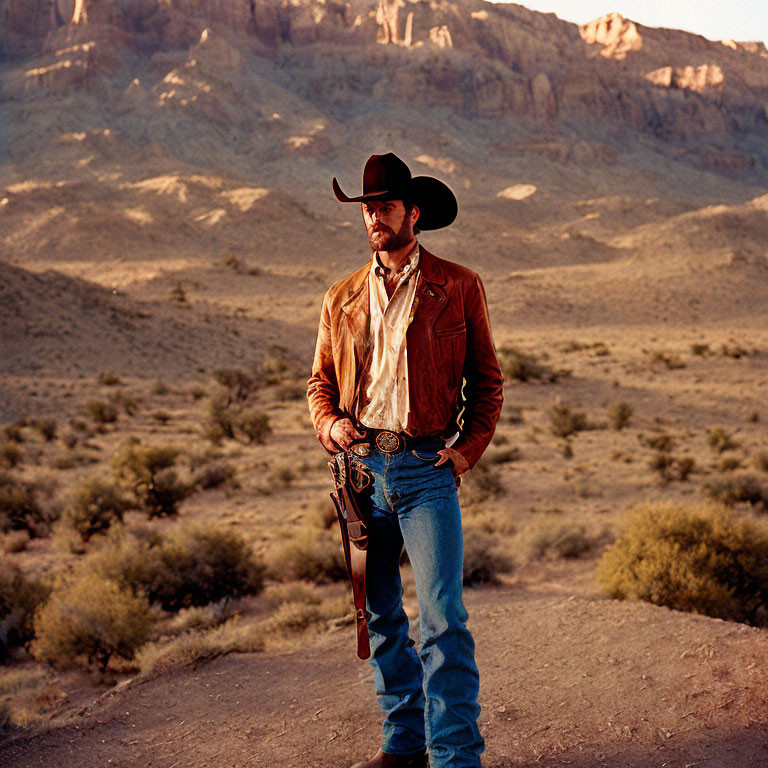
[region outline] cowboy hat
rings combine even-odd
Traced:
[[[447,185],[435,178],[426,176],[412,177],[408,166],[392,152],[381,155],[372,155],[366,163],[363,173],[363,194],[356,197],[349,197],[342,191],[336,178],[333,178],[332,185],[335,196],[340,202],[365,202],[371,200],[396,199],[415,204],[419,208],[420,214],[417,224],[420,230],[433,230],[447,226],[453,222],[457,215],[458,207],[455,196]]]

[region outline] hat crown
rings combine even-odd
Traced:
[[[392,152],[384,154],[371,156],[366,163],[363,172],[363,189],[364,195],[385,192],[392,192],[404,188],[411,179],[411,173],[407,165]]]

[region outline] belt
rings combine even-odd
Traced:
[[[373,445],[382,453],[389,455],[400,453],[408,449],[413,449],[426,446],[445,447],[445,442],[440,436],[412,436],[402,432],[395,432],[390,430],[362,427],[359,431],[365,431],[365,437],[355,442],[349,449],[358,456],[366,456],[370,454]]]

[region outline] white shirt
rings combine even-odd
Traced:
[[[359,415],[360,422],[368,427],[403,432],[407,426],[409,411],[409,398],[406,332],[412,318],[412,309],[419,276],[419,248],[417,244],[401,265],[398,279],[391,297],[387,293],[383,269],[376,269],[381,265],[377,251],[372,262],[368,277],[370,316],[370,345],[371,363],[362,383],[366,403]]]

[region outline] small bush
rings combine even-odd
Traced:
[[[220,393],[212,396],[209,402],[208,413],[203,429],[204,436],[213,443],[217,443],[226,438],[235,439],[234,426],[234,415],[229,406],[229,401],[225,395]]]
[[[100,385],[105,386],[116,386],[122,383],[120,378],[115,374],[111,372],[104,372],[99,375],[97,380]]]
[[[157,379],[153,384],[150,390],[151,394],[158,396],[162,396],[166,395],[170,393],[170,387],[161,379]]]
[[[705,504],[688,507],[669,504],[657,504],[637,507],[621,528],[618,538],[601,559],[597,571],[598,580],[612,597],[620,599],[638,599],[684,611],[700,613],[719,618],[765,625],[768,616],[765,607],[768,596],[768,531],[750,520],[737,516],[722,505]]]
[[[709,430],[707,440],[708,444],[713,451],[720,453],[737,448],[740,444],[733,440],[733,436],[721,427],[716,427]]]
[[[23,424],[18,422],[16,423],[6,425],[3,430],[5,437],[8,441],[19,443],[24,442],[24,437],[22,429]]]
[[[686,481],[691,473],[696,469],[695,461],[691,456],[675,457],[666,452],[659,451],[649,459],[649,468],[657,472],[663,482],[669,482],[675,480]]]
[[[659,350],[651,353],[650,364],[652,366],[660,364],[671,370],[685,368],[686,365],[677,353],[664,350]]]
[[[538,362],[536,357],[513,347],[502,347],[498,352],[499,363],[505,379],[524,382],[538,380],[549,382],[556,382],[559,378],[570,375],[570,371],[562,370],[555,370],[550,367]]]
[[[717,465],[718,471],[725,472],[733,471],[742,467],[742,461],[740,457],[736,455],[722,455]]]
[[[97,424],[104,424],[117,422],[118,417],[118,412],[116,407],[111,403],[105,401],[95,400],[90,400],[84,406],[84,412]]]
[[[482,583],[497,583],[499,574],[511,571],[513,567],[512,559],[500,551],[497,538],[475,527],[465,527],[463,539],[463,585],[472,586]]]
[[[237,418],[237,426],[247,439],[249,443],[263,444],[267,436],[272,433],[268,415],[255,409],[246,409],[239,414]]]
[[[174,465],[180,450],[170,446],[141,447],[135,444],[130,444],[115,456],[114,464],[118,475],[127,481],[135,494],[139,507],[148,513],[149,517],[173,515],[177,513],[177,505],[191,493],[194,488],[179,480]]]
[[[752,475],[739,475],[734,477],[722,478],[711,481],[705,485],[704,491],[709,497],[730,507],[741,502],[747,502],[751,504],[757,504],[768,505],[768,489]]]
[[[489,465],[485,460],[480,460],[467,475],[462,476],[463,483],[461,487],[463,493],[466,487],[469,503],[479,503],[493,496],[500,495],[505,490],[498,473],[498,470]]]
[[[174,287],[169,290],[168,295],[170,300],[180,305],[188,305],[188,299],[186,291],[182,284],[179,280]]]
[[[41,435],[47,442],[49,442],[55,439],[57,432],[57,424],[55,420],[36,420],[32,425]]]
[[[520,458],[520,450],[516,447],[509,447],[511,448],[502,449],[488,455],[484,460],[489,464],[503,464],[518,461]]]
[[[136,594],[112,581],[87,574],[68,583],[63,582],[56,586],[48,600],[34,616],[35,639],[31,646],[32,656],[57,668],[67,669],[80,667],[104,672],[112,656],[132,660],[136,651],[148,638],[151,625],[150,606],[145,597]]]
[[[152,603],[157,602],[166,610],[177,610],[194,606],[202,606],[229,597],[257,594],[262,589],[264,565],[244,540],[233,532],[207,528],[199,524],[178,528],[166,537],[154,535],[143,540],[127,532],[122,526],[114,528],[84,560],[83,568],[103,578],[107,578],[136,593],[145,595]]]
[[[19,466],[22,461],[23,456],[22,452],[14,442],[7,442],[0,445],[0,467],[11,469]]]
[[[332,533],[318,535],[317,530],[299,532],[276,548],[268,558],[268,566],[270,575],[277,580],[283,581],[306,580],[317,583],[345,580],[347,575],[340,539]]]
[[[48,531],[50,522],[38,502],[36,493],[33,485],[16,479],[7,473],[0,472],[0,530],[4,532],[15,530],[27,530],[33,536],[44,536]]]
[[[204,525],[189,525],[178,529],[162,541],[158,552],[162,578],[151,590],[150,596],[154,600],[159,600],[165,610],[172,610],[197,605],[204,605],[227,596],[237,597],[249,594],[257,594],[262,588],[264,567],[254,554],[251,546],[234,532],[211,529]]]
[[[50,590],[41,581],[27,578],[22,571],[6,562],[0,562],[0,662],[4,662],[8,657],[12,648],[27,645],[34,637],[33,617],[36,610],[48,597]]]
[[[566,437],[579,431],[586,430],[588,425],[585,413],[580,411],[572,411],[568,406],[560,404],[555,404],[546,412],[550,422],[550,429],[553,434],[558,437]]]
[[[234,466],[222,461],[204,465],[193,474],[193,484],[200,489],[207,490],[221,487],[225,485],[236,485],[236,474]]]
[[[256,390],[258,385],[256,379],[245,371],[240,369],[218,369],[213,372],[214,379],[226,390],[228,395],[228,404],[233,402],[238,403],[245,402]]]
[[[130,507],[130,503],[125,499],[119,487],[111,483],[96,479],[87,482],[76,491],[71,499],[63,517],[63,522],[78,533],[83,541],[87,541],[94,535],[108,529],[113,523],[122,521],[123,513]]]
[[[593,546],[586,534],[586,528],[581,524],[559,519],[542,520],[538,528],[530,535],[529,546],[531,556],[535,559],[570,559],[577,558],[589,552]]]
[[[690,348],[692,353],[697,356],[708,356],[711,352],[710,347],[708,343],[692,343]]]
[[[650,448],[662,453],[668,453],[672,451],[675,446],[675,442],[672,436],[665,434],[661,434],[648,437],[642,436],[641,441]]]
[[[628,403],[622,401],[613,403],[608,410],[610,423],[613,429],[619,431],[630,425],[632,416],[634,412],[632,406]]]
[[[768,472],[768,451],[762,451],[755,455],[753,461],[755,468],[764,472]]]

